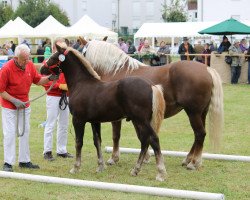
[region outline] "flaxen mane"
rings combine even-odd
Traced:
[[[91,65],[89,61],[84,58],[80,52],[70,47],[69,48],[68,46],[67,51],[71,51],[82,63],[91,75],[95,78],[99,80],[101,80],[100,76],[98,75]]]
[[[127,64],[128,70],[128,72],[139,68],[139,65],[144,65],[144,64],[135,59],[129,56],[115,45],[102,41],[89,41],[87,49],[86,54],[85,56],[90,63],[91,63],[95,70],[100,71],[104,74],[115,74]]]

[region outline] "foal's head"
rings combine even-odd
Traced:
[[[67,62],[67,67],[75,68],[76,67],[82,67],[86,69],[91,75],[92,76],[97,79],[100,80],[100,76],[94,71],[90,63],[76,50],[70,47],[61,46],[57,44],[54,46],[56,46],[57,52],[54,53],[44,64],[41,68],[41,71],[49,71],[47,70],[48,68],[50,72],[56,74],[60,73],[63,62]],[[47,68],[46,70],[43,68]]]

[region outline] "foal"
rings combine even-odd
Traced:
[[[97,171],[104,171],[104,162],[101,150],[101,138],[100,133],[95,125],[104,122],[110,122],[120,120],[124,118],[131,120],[135,128],[138,137],[141,143],[141,151],[135,167],[131,170],[131,175],[135,176],[139,173],[149,145],[153,148],[155,155],[158,172],[156,179],[162,182],[166,175],[166,170],[160,148],[159,139],[157,134],[161,123],[164,117],[165,107],[165,103],[160,84],[155,86],[145,80],[138,77],[130,77],[112,82],[103,82],[84,57],[77,51],[71,48],[66,48],[56,45],[57,49],[56,53],[52,55],[45,65],[45,67],[53,68],[56,65],[60,67],[65,76],[69,91],[69,106],[72,117],[76,138],[75,144],[76,150],[76,162],[74,166],[69,172],[74,173],[79,171],[81,164],[81,150],[83,145],[84,129],[86,122],[92,123],[93,131],[94,144],[97,150],[98,160],[98,166]]]

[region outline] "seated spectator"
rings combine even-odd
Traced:
[[[128,54],[134,54],[136,52],[136,48],[135,47],[129,39],[127,42],[128,52]]]
[[[209,47],[211,46],[207,43],[206,43],[204,48],[204,52],[203,50],[202,54],[209,54],[209,56],[202,56],[202,63],[206,64],[206,65],[210,66],[210,62],[211,56],[210,58],[211,51]]]
[[[240,43],[240,45],[239,45],[242,52],[243,53],[247,53],[248,48],[247,47],[247,43],[246,39],[243,38]]]
[[[230,48],[231,44],[228,40],[228,39],[224,34],[223,39],[223,40],[220,45],[218,49],[218,53],[226,52],[229,51],[229,46]]]
[[[119,38],[118,41],[118,45],[119,43],[118,47],[126,53],[128,53],[128,48],[126,44],[127,43],[125,43],[123,38]]]
[[[202,54],[203,50],[204,52],[204,48],[201,44],[201,41],[197,41],[199,42],[194,46],[194,50],[196,54]],[[196,56],[195,59],[197,62],[202,62],[202,56]]]
[[[179,47],[178,53],[182,55],[180,56],[181,60],[193,60],[194,56],[189,56],[189,54],[194,54],[195,52],[193,46],[189,43],[189,39],[186,37],[184,37],[183,40],[183,42]]]
[[[170,50],[169,45],[168,47],[164,41],[161,41],[160,46],[160,47],[157,52],[158,57],[159,55],[159,59],[160,65],[163,65],[168,64],[172,61],[170,61],[171,57],[168,55],[165,54],[170,54]]]

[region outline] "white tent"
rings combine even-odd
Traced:
[[[82,18],[69,28],[70,29],[68,35],[71,36],[83,36],[87,38],[94,39],[101,39],[106,36],[108,36],[108,40],[117,41],[118,37],[118,34],[114,32],[109,30],[105,27],[103,27],[98,24],[92,19],[87,15],[84,15]]]
[[[25,22],[19,17],[17,17],[14,21],[10,21],[3,26],[0,30],[0,38],[18,38],[19,42],[20,42],[21,37],[24,37],[33,33],[33,28]]]
[[[50,15],[42,22],[37,26],[34,29],[34,31],[32,35],[29,36],[32,37],[46,37],[50,38],[61,37],[67,36],[69,29],[70,28],[66,27],[58,21],[52,16]]]
[[[144,23],[136,33],[135,32],[134,38],[135,40],[139,38],[152,38],[152,46],[154,46],[154,38],[159,37],[170,37],[171,39],[171,47],[173,50],[174,46],[174,38],[187,37],[199,37],[197,36],[204,37],[202,35],[197,32],[201,30],[211,26],[217,23],[218,22],[171,22],[167,23]]]

